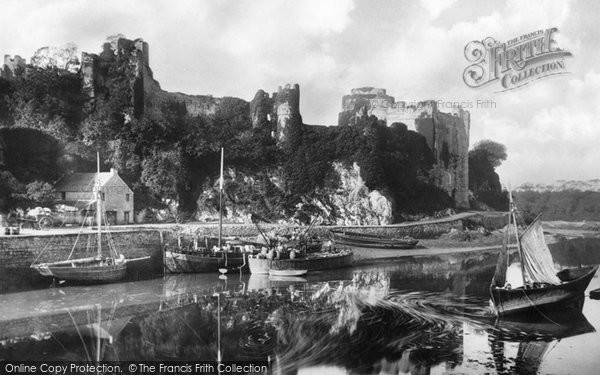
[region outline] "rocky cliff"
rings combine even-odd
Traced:
[[[249,174],[231,168],[225,169],[225,200],[223,206],[224,221],[228,222],[249,223],[253,221],[273,220],[284,223],[286,222],[305,223],[318,219],[324,224],[337,225],[383,225],[392,224],[394,220],[392,199],[376,190],[369,190],[360,174],[360,167],[355,163],[347,168],[337,162],[333,164],[335,173],[331,177],[337,189],[320,189],[313,194],[302,197],[301,202],[296,205],[294,215],[291,220],[285,211],[276,212],[276,207],[272,206],[272,215],[269,219],[256,216],[257,207],[261,205],[273,205],[267,197],[283,193],[285,183],[280,172],[272,170]],[[211,185],[205,187],[197,202],[198,207],[197,220],[210,221],[218,217],[218,181],[214,181]]]

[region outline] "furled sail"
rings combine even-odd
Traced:
[[[557,285],[561,283],[560,279],[555,275],[557,274],[550,251],[544,240],[543,230],[541,224],[540,216],[538,216],[530,226],[521,234],[520,239],[523,266],[529,282],[547,283]]]

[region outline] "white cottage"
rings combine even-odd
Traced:
[[[106,214],[106,220],[111,224],[127,224],[133,222],[134,202],[134,196],[133,192],[121,178],[116,170],[111,168],[110,172],[101,172],[99,176],[102,205]],[[61,204],[68,207],[73,207],[78,211],[83,212],[88,211],[88,216],[91,220],[94,216],[93,212],[96,206],[96,195],[97,173],[75,173],[59,180],[55,185],[56,197],[58,200],[57,204]]]

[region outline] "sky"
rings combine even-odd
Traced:
[[[551,183],[557,180],[586,180],[600,178],[600,65],[600,27],[597,20],[600,3],[592,0],[528,1],[433,0],[429,1],[353,0],[250,0],[104,1],[64,0],[51,1],[3,0],[0,4],[0,53],[21,56],[28,60],[38,48],[75,42],[81,51],[99,52],[107,36],[120,33],[131,39],[142,38],[150,45],[150,66],[163,89],[191,94],[239,97],[249,101],[259,88],[272,93],[281,85],[299,83],[301,93],[301,113],[306,124],[336,125],[343,95],[356,87],[370,86],[386,88],[388,94],[405,101],[435,100],[470,103],[471,123],[470,146],[486,138],[507,146],[508,158],[497,170],[504,185],[514,187],[526,182]],[[530,32],[551,27],[559,28],[556,40],[560,48],[570,51],[573,56],[565,61],[568,74],[536,81],[520,89],[498,93],[497,87],[470,88],[463,82],[463,72],[469,64],[464,55],[466,43],[491,37],[503,42]]]

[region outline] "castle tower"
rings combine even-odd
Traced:
[[[82,52],[81,65],[80,69],[83,83],[83,90],[90,98],[94,98],[96,94],[96,83],[97,63],[98,55],[89,53]]]
[[[385,89],[369,87],[365,87],[352,90],[350,95],[344,96],[342,102],[342,111],[339,115],[338,126],[352,125],[362,115],[373,115],[382,120],[389,126],[394,123],[404,123],[409,129],[417,132],[424,137],[435,158],[436,162],[431,173],[436,185],[445,190],[454,201],[457,207],[465,208],[469,206],[468,197],[468,156],[470,121],[470,113],[459,107],[448,108],[450,113],[441,112],[438,107],[438,102],[434,100],[408,103],[402,101],[396,102],[394,98],[388,95]]]
[[[269,97],[269,94],[262,90],[258,90],[254,97],[250,103],[250,115],[252,120],[252,124],[253,128],[258,128],[270,124],[270,120],[275,118],[276,112],[275,113],[274,103],[273,99]]]
[[[276,135],[278,143],[284,142],[287,138],[287,136],[293,127],[302,125],[302,121],[299,109],[300,90],[298,84],[294,84],[293,87],[288,83],[284,88],[279,87],[278,92],[273,95],[274,104],[273,108],[277,118],[277,122]]]

